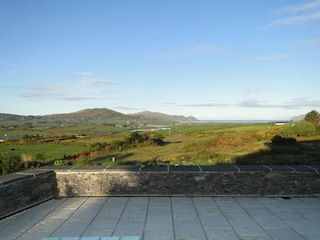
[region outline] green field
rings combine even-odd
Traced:
[[[0,152],[3,157],[12,154],[23,156],[23,161],[40,161],[41,165],[46,164],[101,165],[124,164],[134,164],[138,162],[145,164],[179,164],[190,165],[235,164],[320,164],[320,137],[296,137],[298,141],[293,144],[276,145],[271,143],[272,138],[282,132],[285,126],[277,126],[271,123],[244,124],[226,123],[198,123],[196,124],[182,124],[171,126],[171,130],[162,130],[157,132],[164,136],[163,143],[158,145],[146,140],[123,147],[112,148],[113,145],[117,144],[130,136],[132,130],[122,127],[94,125],[49,126],[38,128],[29,128],[1,129],[0,134],[7,139],[0,143]],[[101,146],[98,150],[93,146]]]

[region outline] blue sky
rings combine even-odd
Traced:
[[[235,119],[254,119],[283,120],[315,110],[320,111],[320,0],[272,0],[268,1],[246,0],[239,1],[231,0],[186,1],[166,0],[157,1],[69,0],[28,0],[0,0],[0,85],[2,90],[0,108],[0,112],[25,115],[40,115],[58,113],[67,113],[89,108],[108,108],[125,114],[145,111],[162,112],[168,114],[193,116],[199,119],[214,119],[218,120]]]

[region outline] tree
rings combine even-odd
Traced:
[[[319,112],[315,111],[317,110],[313,110],[308,113],[306,115],[304,119],[306,121],[310,122],[317,128],[319,127],[320,121],[320,116]]]

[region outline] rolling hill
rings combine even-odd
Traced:
[[[151,121],[172,122],[195,122],[199,120],[191,116],[187,117],[180,115],[170,115],[162,113],[156,112],[144,111],[142,112],[131,114],[130,115],[136,118],[143,120]]]
[[[112,110],[105,108],[96,108],[92,109],[88,109],[82,110],[76,112],[68,113],[55,114],[39,116],[35,116],[29,115],[27,116],[11,114],[0,114],[0,124],[36,124],[34,125],[42,124],[124,124],[130,122],[135,122],[137,121],[147,123],[169,123],[198,121],[193,117],[189,117],[170,115],[165,114],[161,113],[143,112],[134,114],[125,114]]]

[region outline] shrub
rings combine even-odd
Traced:
[[[298,136],[305,137],[309,137],[315,135],[316,131],[316,129],[314,125],[310,122],[306,121],[301,121],[287,127],[283,130],[283,134],[285,137]]]
[[[21,157],[19,154],[11,153],[10,154],[4,157],[2,156],[0,156],[0,167],[2,174],[7,174],[19,171],[20,170],[22,166],[22,162]]]

